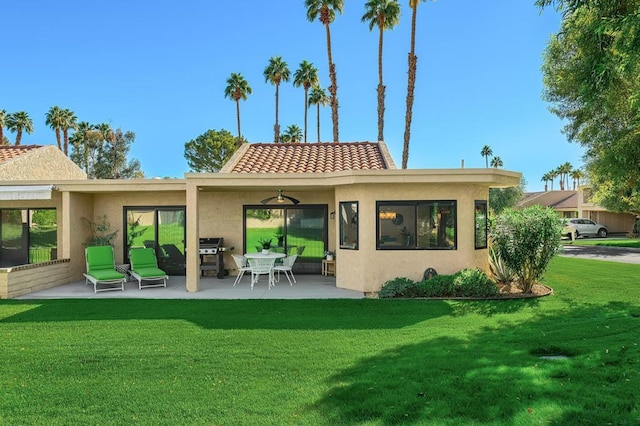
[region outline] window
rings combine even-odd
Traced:
[[[339,202],[340,249],[351,249],[358,250],[358,202]]]
[[[488,244],[487,243],[488,226],[487,215],[487,201],[483,200],[475,200],[475,216],[474,221],[475,227],[475,248],[480,249],[487,248]]]
[[[377,248],[382,250],[391,249],[456,249],[457,244],[456,227],[456,201],[380,201],[376,203],[377,219]]]
[[[0,214],[0,239],[1,243],[0,254],[0,267],[7,267],[33,263],[46,262],[57,259],[57,222],[56,209],[1,209]]]

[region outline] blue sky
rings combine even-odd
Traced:
[[[317,66],[323,87],[329,86],[325,33],[321,23],[307,21],[303,0],[225,2],[208,0],[152,1],[113,0],[108,2],[20,0],[3,4],[3,34],[0,109],[28,112],[34,123],[35,133],[23,136],[23,144],[56,144],[53,131],[45,125],[45,114],[53,104],[73,110],[81,121],[107,124],[137,133],[130,156],[138,158],[147,177],[182,177],[187,170],[183,144],[210,129],[236,131],[235,103],[223,97],[226,80],[232,72],[241,72],[254,91],[241,106],[242,135],[251,142],[272,142],[275,106],[273,86],[264,82],[263,71],[271,56],[281,55],[293,73],[303,59]],[[408,168],[458,168],[464,158],[466,168],[486,167],[480,151],[487,144],[503,161],[505,169],[522,172],[531,191],[544,189],[540,176],[567,161],[579,168],[583,150],[579,145],[568,143],[561,132],[562,122],[547,110],[549,105],[542,100],[542,54],[550,35],[559,30],[560,16],[550,9],[540,13],[531,0],[493,0],[486,2],[464,0],[443,0],[419,4],[417,26],[418,68]],[[333,55],[337,71],[341,142],[377,140],[377,33],[361,22],[365,1],[346,0],[344,11],[331,26]],[[385,141],[399,167],[402,153],[411,13],[407,0],[402,0],[401,25],[385,33],[384,70],[386,89]],[[283,84],[280,95],[280,122],[283,129],[292,123],[303,127],[304,105],[303,89]],[[332,140],[330,107],[321,110],[322,140]],[[315,108],[309,111],[309,141],[316,141]],[[16,135],[5,133],[12,142]]]

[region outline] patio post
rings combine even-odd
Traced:
[[[192,183],[187,180],[186,191],[186,224],[187,228],[186,237],[186,288],[187,292],[195,292],[199,291],[200,274],[199,267],[199,255],[198,251],[199,239],[199,226],[198,203],[199,195],[198,186]]]

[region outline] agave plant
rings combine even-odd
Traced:
[[[494,281],[498,284],[508,284],[514,281],[516,275],[514,270],[508,266],[500,256],[496,248],[494,243],[490,241],[489,248],[489,263],[490,271],[492,275]]]

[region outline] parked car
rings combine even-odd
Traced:
[[[595,236],[605,238],[608,234],[608,229],[606,225],[596,223],[588,219],[580,218],[572,218],[565,221],[562,235],[566,235],[570,238],[575,229],[575,237],[584,236]]]

